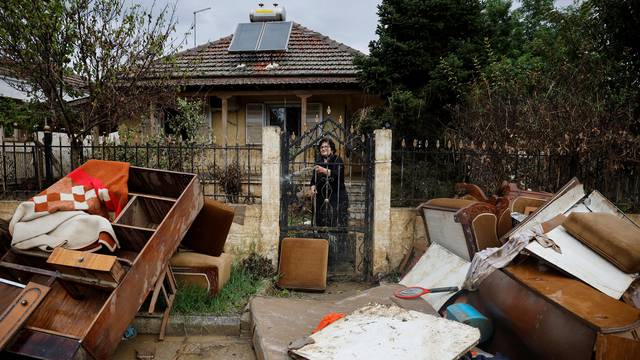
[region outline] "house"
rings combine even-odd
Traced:
[[[351,117],[362,107],[380,103],[379,98],[365,94],[359,84],[353,59],[360,52],[295,22],[279,21],[263,22],[255,17],[251,23],[239,24],[236,34],[179,53],[176,58],[177,74],[176,78],[183,86],[182,96],[202,99],[206,122],[205,127],[215,144],[257,144],[261,142],[261,130],[263,126],[273,125],[280,126],[284,131],[298,135],[311,127],[330,113],[337,119],[341,118],[348,127]],[[155,118],[155,126],[162,126],[161,119]],[[272,38],[267,38],[272,27]]]

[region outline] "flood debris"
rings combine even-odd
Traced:
[[[375,304],[360,308],[345,317],[334,322],[310,337],[314,342],[297,349],[289,350],[292,357],[298,359],[351,359],[355,358],[372,359],[398,359],[408,357],[415,359],[455,359],[462,356],[478,343],[481,334],[476,328],[440,317],[403,309],[394,305],[383,305]]]
[[[640,353],[638,283],[640,227],[598,191],[587,194],[578,179],[573,179],[556,193],[550,194],[520,190],[512,184],[503,185],[493,197],[487,197],[481,189],[471,184],[460,184],[456,187],[463,197],[454,199],[433,199],[421,205],[418,209],[423,217],[431,243],[424,254],[399,282],[403,285],[429,287],[459,284],[466,289],[455,294],[430,294],[423,296],[442,315],[454,306],[472,306],[479,319],[486,318],[492,326],[492,336],[485,336],[477,347],[493,355],[498,353],[513,359],[553,358],[558,359],[592,359],[635,358]],[[613,342],[625,347],[626,353],[621,357],[621,351],[612,346]],[[477,328],[487,327],[487,322],[479,321]]]
[[[195,174],[140,168],[117,162],[90,160],[30,200],[20,205],[8,227],[13,236],[11,247],[1,255],[0,274],[0,347],[5,356],[46,359],[69,359],[74,358],[105,359],[111,356],[122,339],[123,334],[149,295],[153,306],[159,297],[166,296],[165,303],[170,310],[171,291],[162,291],[166,280],[173,281],[168,263],[202,207],[204,199],[201,186]]]

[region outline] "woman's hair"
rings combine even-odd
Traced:
[[[334,142],[332,139],[328,138],[325,137],[320,140],[318,144],[318,150],[320,150],[320,148],[324,143],[328,143],[331,149],[333,154],[336,154],[336,147]]]

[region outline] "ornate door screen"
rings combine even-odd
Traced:
[[[372,221],[374,154],[373,137],[369,135],[357,135],[343,124],[342,118],[336,119],[329,116],[300,135],[293,133],[282,133],[282,160],[280,228],[281,240],[286,237],[325,238],[329,243],[329,275],[335,277],[357,278],[362,277],[367,278],[371,275],[372,243],[371,233]],[[326,147],[323,154],[320,150],[321,142]],[[327,151],[330,147],[332,155],[327,156]]]

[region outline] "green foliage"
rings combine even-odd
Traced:
[[[233,266],[229,281],[216,297],[209,297],[206,289],[191,285],[181,286],[177,293],[173,311],[177,313],[188,314],[201,314],[222,315],[237,314],[241,312],[252,297],[267,286],[267,284],[264,279],[254,277],[251,273],[239,266]]]
[[[383,0],[377,9],[380,20],[377,30],[378,39],[369,43],[370,55],[355,58],[355,65],[360,71],[360,79],[366,90],[383,96],[388,100],[386,109],[371,111],[365,121],[360,121],[360,131],[388,122],[399,133],[421,137],[449,123],[450,117],[446,106],[457,103],[461,93],[460,85],[471,81],[476,63],[483,59],[481,2],[477,0]]]
[[[41,125],[44,121],[46,114],[37,103],[28,102],[24,102],[8,98],[4,98],[0,97],[0,123],[4,128],[6,136],[13,134],[15,124],[16,126],[26,129],[31,130]]]
[[[95,126],[112,125],[121,121],[138,117],[149,110],[149,104],[174,96],[175,89],[167,79],[175,47],[169,41],[174,29],[173,15],[169,8],[147,10],[137,5],[125,7],[125,0],[5,0],[0,3],[0,52],[3,58],[3,63],[16,77],[27,81],[22,89],[43,101],[51,116],[53,128],[64,128],[70,136],[73,144],[78,144]],[[68,102],[69,98],[84,98],[78,105]],[[161,73],[154,70],[161,65],[168,70]]]
[[[174,134],[181,134],[177,137],[188,142],[196,141],[202,139],[197,139],[199,132],[198,131],[204,122],[203,106],[202,101],[180,98],[176,99],[177,112],[178,112],[176,116],[168,121],[168,125]]]
[[[185,314],[201,314],[222,315],[237,314],[241,312],[252,297],[259,293],[263,293],[270,296],[287,297],[291,295],[287,290],[275,289],[275,283],[278,279],[276,271],[270,259],[253,252],[240,263],[233,266],[231,272],[230,279],[221,292],[214,297],[209,297],[205,289],[194,286],[181,286],[178,291],[174,305],[174,312]]]

